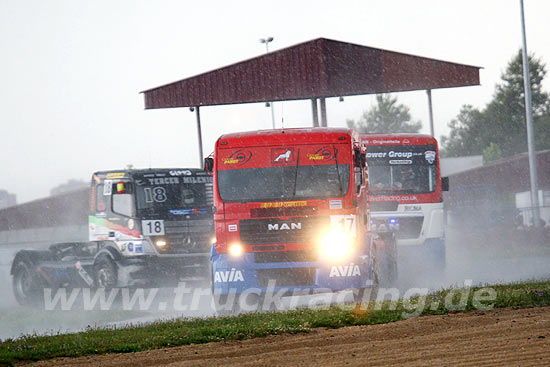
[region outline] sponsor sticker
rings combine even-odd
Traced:
[[[135,244],[135,252],[136,254],[141,253],[143,253],[143,249],[142,244]]]
[[[188,176],[192,175],[192,172],[189,170],[173,170],[169,171],[169,174],[173,176]]]
[[[360,268],[359,266],[352,263],[348,265],[344,265],[332,266],[329,275],[329,277],[348,277],[361,276]]]
[[[228,157],[222,159],[222,162],[227,165],[235,165],[239,166],[243,165],[249,161],[252,157],[252,152],[250,151],[239,149],[233,153]]]
[[[306,155],[309,160],[316,161],[323,161],[330,160],[334,158],[334,151],[330,148],[328,146],[324,146],[312,154],[306,154]]]
[[[237,282],[244,282],[244,278],[243,274],[241,270],[237,270],[234,268],[230,269],[232,270],[220,271],[216,271],[215,273],[214,282],[216,283]]]
[[[231,232],[237,232],[238,229],[237,224],[231,224],[229,225],[228,226],[228,231]]]
[[[413,163],[412,160],[389,160],[389,164],[392,165],[409,165]]]
[[[104,182],[103,195],[105,196],[109,196],[112,194],[112,190],[113,182],[112,180],[105,180]]]
[[[307,201],[292,201],[288,202],[271,202],[263,203],[261,204],[261,208],[269,208],[290,207],[298,207],[307,206]]]
[[[152,185],[160,185],[175,184],[179,184],[180,182],[179,178],[177,177],[167,177],[163,178],[148,178],[149,184]]]
[[[426,161],[430,164],[433,164],[435,160],[436,156],[436,155],[435,151],[427,151],[424,153]]]
[[[272,163],[278,164],[285,163],[293,163],[294,161],[294,148],[274,148],[272,149],[271,150],[271,155]]]
[[[109,173],[106,175],[106,179],[118,179],[126,177],[124,172],[116,172],[114,173]]]
[[[342,200],[331,200],[330,199],[329,204],[330,209],[342,209]]]

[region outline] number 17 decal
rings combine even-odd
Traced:
[[[343,230],[350,234],[350,235],[355,236],[356,230],[356,215],[331,215],[330,217],[332,226]]]

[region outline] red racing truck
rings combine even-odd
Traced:
[[[368,197],[366,158],[358,133],[349,129],[321,128],[298,128],[225,134],[216,141],[214,156],[205,160],[206,169],[213,172],[216,242],[212,248],[212,289],[217,307],[238,307],[241,294],[252,293],[260,300],[268,291],[279,294],[325,292],[353,289],[355,297],[362,299],[366,289],[377,286],[374,253],[374,242],[369,230]]]
[[[434,269],[441,269],[445,267],[445,242],[444,229],[445,221],[443,205],[442,192],[448,190],[448,179],[440,175],[438,145],[436,139],[429,135],[417,134],[383,134],[367,133],[360,136],[366,146],[369,178],[370,202],[372,231],[380,233],[391,232],[396,236],[398,251],[409,260],[417,259],[419,263],[426,264]]]

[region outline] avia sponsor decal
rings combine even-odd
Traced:
[[[320,160],[325,161],[333,159],[335,155],[333,150],[329,147],[328,146],[324,146],[312,154],[306,154],[306,155],[309,160],[318,161]]]
[[[252,157],[252,152],[250,151],[239,149],[232,154],[228,157],[222,159],[223,163],[227,165],[235,165],[239,166],[243,165],[249,161]]]
[[[271,202],[263,203],[261,204],[261,208],[270,208],[291,207],[298,207],[307,206],[307,201],[292,201],[288,202]]]
[[[298,222],[299,223],[283,223],[279,224],[279,223],[272,224],[268,224],[268,229],[269,231],[286,230],[298,230],[302,229],[302,223]]]
[[[215,273],[214,282],[216,283],[237,282],[244,282],[244,277],[241,270],[237,270],[233,268],[229,271],[216,271]]]
[[[436,156],[436,155],[435,151],[427,151],[424,153],[426,161],[428,161],[429,164],[433,164],[435,160]]]
[[[106,175],[106,179],[118,179],[126,177],[124,172],[117,172],[115,173],[109,173]]]
[[[356,265],[352,263],[348,265],[344,265],[332,266],[329,275],[329,277],[344,277],[361,276],[359,265]]]
[[[271,157],[272,163],[293,163],[294,161],[294,148],[272,148],[271,151]]]

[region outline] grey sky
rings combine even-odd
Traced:
[[[206,1],[130,0],[122,1],[0,0],[0,71],[2,86],[0,90],[1,130],[0,139],[1,175],[0,187],[17,194],[18,203],[46,196],[51,188],[70,179],[88,180],[94,170],[119,168],[131,163],[136,167],[199,166],[194,114],[185,109],[145,111],[141,91],[262,54],[266,50],[258,39],[272,35],[271,51],[321,37],[483,67],[481,74],[482,86],[433,91],[436,137],[448,132],[447,123],[456,116],[464,103],[482,107],[489,101],[507,63],[521,45],[519,0],[455,1],[430,0],[330,1]],[[204,154],[210,153],[217,137],[224,132],[271,128],[271,113],[262,103],[202,108]],[[528,48],[546,63],[550,62],[549,24],[550,0],[525,0]],[[335,99],[327,100],[329,126],[344,126],[347,118],[356,119],[373,104],[371,96],[347,97],[342,104]],[[311,126],[310,102],[275,103],[277,127],[283,115],[285,127]],[[426,92],[398,93],[399,101],[409,106],[414,119],[422,119],[426,133],[428,129]],[[546,80],[544,89],[549,90],[550,82]]]

